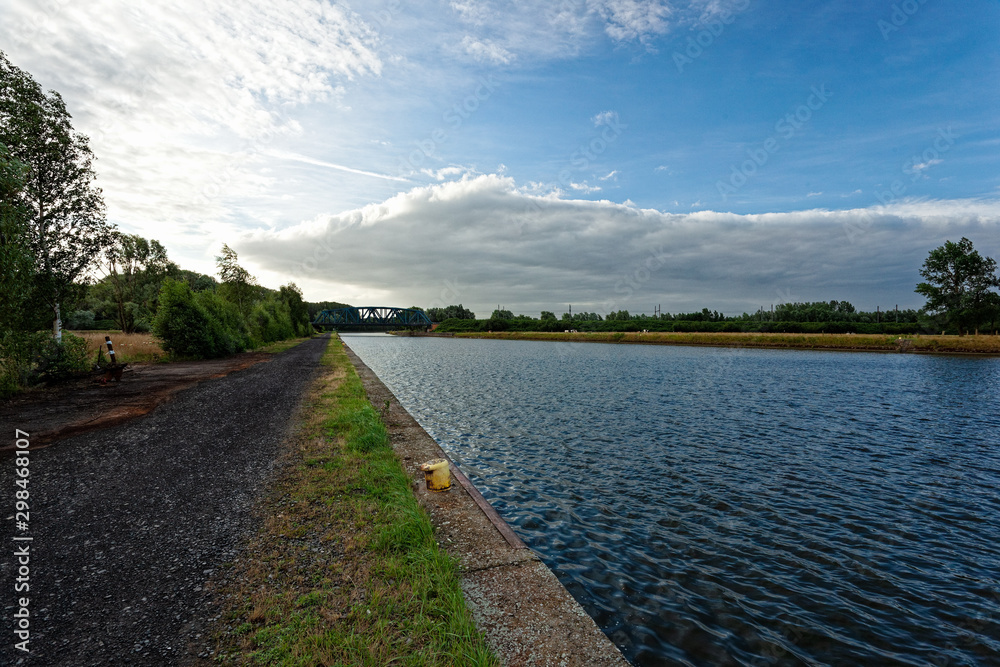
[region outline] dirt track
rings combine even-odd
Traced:
[[[272,354],[249,352],[225,359],[171,363],[143,363],[129,365],[121,381],[101,384],[96,376],[82,378],[30,391],[0,405],[0,422],[32,424],[31,448],[35,449],[76,434],[108,427],[147,413],[179,391],[191,387],[205,380],[218,378],[274,358]],[[13,442],[0,442],[0,458],[13,450]]]
[[[173,664],[186,662],[208,651],[207,623],[215,613],[207,584],[224,573],[253,523],[253,511],[272,474],[296,408],[326,344],[326,338],[310,340],[261,364],[252,354],[222,362],[152,366],[126,378],[120,386],[79,385],[70,399],[57,391],[41,403],[36,398],[5,406],[3,422],[30,433],[33,447],[44,444],[35,438],[48,432],[48,447],[30,452],[30,526],[27,531],[14,531],[14,465],[8,453],[0,470],[0,502],[4,506],[0,568],[3,614],[0,664],[62,665]],[[12,555],[13,536],[30,536],[30,656],[14,649],[13,631],[15,564]]]

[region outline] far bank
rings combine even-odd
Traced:
[[[965,336],[941,335],[911,335],[907,336],[852,334],[737,333],[625,332],[468,332],[454,334],[455,337],[488,339],[641,344],[763,348],[922,353],[941,354],[1000,354],[1000,336],[992,335]]]

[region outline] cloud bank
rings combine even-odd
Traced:
[[[272,189],[278,179],[262,169],[264,148],[303,131],[289,111],[300,105],[339,103],[345,84],[358,78],[378,78],[383,68],[377,32],[350,10],[331,3],[294,0],[182,0],[170,3],[125,3],[114,0],[97,0],[81,5],[62,3],[0,2],[0,45],[19,66],[34,74],[46,88],[56,88],[70,103],[75,127],[89,136],[112,219],[127,220],[140,233],[162,232],[163,221],[223,221],[230,213],[223,198],[253,198]]]
[[[259,231],[244,237],[237,246],[241,256],[266,270],[291,277],[306,289],[308,298],[345,300],[359,305],[444,305],[461,302],[486,316],[498,303],[532,316],[543,310],[562,312],[571,303],[575,310],[651,312],[656,304],[671,313],[707,307],[734,314],[785,301],[846,299],[863,308],[920,307],[922,300],[912,292],[927,252],[947,240],[969,236],[983,253],[996,255],[1000,236],[1000,201],[902,202],[893,206],[839,211],[817,210],[749,215],[707,211],[676,215],[614,202],[565,199],[557,194],[539,195],[504,176],[491,173],[413,189],[380,203],[325,217],[279,231]]]

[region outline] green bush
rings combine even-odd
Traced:
[[[229,355],[254,347],[311,333],[312,327],[297,291],[284,289],[280,295],[273,293],[254,304],[247,318],[242,315],[237,306],[218,292],[208,291],[193,292],[187,282],[166,280],[161,288],[157,313],[153,323],[153,331],[162,339],[164,349],[178,357],[211,358]]]
[[[14,395],[37,378],[35,371],[35,362],[40,352],[45,346],[51,337],[45,332],[29,332],[13,330],[1,330],[0,335],[0,398],[7,398]]]
[[[443,332],[477,332],[484,331],[483,326],[486,320],[463,319],[457,318],[450,318],[440,323],[435,330]]]
[[[79,330],[89,330],[94,329],[95,319],[95,313],[91,310],[78,310],[71,313],[65,324],[66,329]]]
[[[309,309],[307,304],[303,301],[302,294],[298,287],[293,283],[281,287],[279,294],[281,300],[288,308],[291,323],[293,330],[293,336],[300,337],[310,336],[314,331],[309,314]]]
[[[251,334],[255,342],[259,344],[266,344],[294,337],[296,332],[292,322],[291,312],[288,305],[274,298],[268,298],[254,305],[249,318],[250,322]]]
[[[193,294],[194,303],[203,309],[209,318],[211,335],[215,338],[216,356],[223,356],[245,351],[251,344],[251,335],[246,323],[236,306],[212,291],[202,291]]]
[[[48,339],[41,347],[37,355],[35,373],[40,380],[55,380],[64,379],[85,372],[89,369],[87,344],[84,339],[64,331],[61,343],[52,338]]]
[[[195,295],[186,283],[167,279],[161,288],[157,313],[153,323],[153,331],[161,339],[164,350],[176,356],[200,358],[212,358],[227,355],[233,351],[230,341],[221,322],[202,305],[195,300]]]

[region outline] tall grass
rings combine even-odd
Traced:
[[[572,333],[552,332],[497,332],[493,333],[457,333],[457,337],[588,342],[631,343],[774,348],[879,351],[896,351],[948,353],[977,353],[1000,354],[1000,336],[989,335],[971,336],[946,336],[861,334],[730,333],[630,332],[584,332]]]
[[[107,358],[107,348],[105,344],[105,336],[110,336],[116,356],[116,360],[120,363],[154,362],[164,360],[167,356],[156,337],[149,333],[137,333],[127,334],[111,331],[73,331],[74,335],[80,336],[86,341],[89,354],[95,359],[100,348]]]

